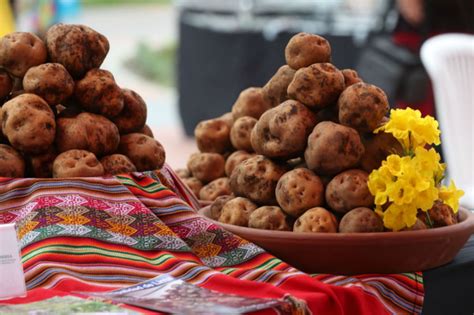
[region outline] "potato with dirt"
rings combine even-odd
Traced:
[[[283,212],[281,208],[276,206],[263,206],[256,209],[250,214],[248,222],[248,226],[251,228],[280,231],[291,231],[292,229],[288,222],[290,221],[287,215]]]
[[[0,113],[0,119],[2,126],[2,131],[4,135],[15,149],[28,154],[39,154],[47,151],[53,143],[56,132],[56,123],[54,113],[48,104],[39,96],[27,93],[18,96],[5,103],[2,107]]]
[[[104,173],[107,175],[113,175],[124,174],[134,172],[138,171],[137,170],[134,164],[125,155],[119,154],[112,154],[104,157],[100,161],[104,169]]]
[[[301,232],[324,233],[337,233],[338,223],[336,217],[329,211],[322,207],[316,207],[308,210],[301,215],[295,222],[293,228],[293,232]]]
[[[222,177],[212,181],[204,186],[202,188],[199,193],[199,199],[201,200],[210,201],[214,201],[217,197],[225,195],[229,195],[232,194],[229,183],[229,179],[226,177]]]
[[[75,79],[81,79],[90,69],[99,68],[106,56],[109,50],[109,43],[106,37],[89,27],[83,25],[79,25],[58,23],[48,29],[45,40],[48,53],[51,61],[62,64]]]
[[[238,150],[229,155],[230,156],[226,159],[225,166],[225,172],[226,176],[230,177],[234,169],[238,164],[251,157],[255,156],[255,154],[254,153],[250,153],[242,150]]]
[[[56,158],[58,154],[55,149],[52,147],[46,152],[38,155],[34,155],[26,157],[27,167],[28,172],[30,177],[41,178],[52,178],[52,173],[53,163]]]
[[[302,32],[293,36],[288,43],[285,49],[285,58],[288,65],[295,70],[317,63],[326,63],[331,61],[331,48],[329,42],[324,38],[317,35]]]
[[[272,77],[265,85],[262,89],[264,96],[270,103],[272,107],[274,107],[282,103],[288,99],[287,89],[293,78],[296,71],[287,65],[285,65],[280,67],[276,73]]]
[[[306,146],[306,139],[313,129],[317,122],[314,113],[305,106],[299,102],[294,100],[289,100],[276,107],[264,113],[253,128],[251,135],[251,140],[252,146],[256,153],[264,155],[270,158],[286,159],[287,160],[298,156],[302,154]]]
[[[342,73],[344,78],[345,88],[346,88],[354,84],[361,82],[363,82],[356,71],[352,69],[345,69],[341,70],[341,74]]]
[[[233,125],[234,121],[233,115],[232,112],[227,112],[216,119],[219,119],[223,121],[228,125],[229,129],[231,129]]]
[[[239,150],[243,150],[248,152],[252,152],[253,150],[250,138],[251,134],[253,128],[257,122],[257,119],[249,116],[244,116],[237,119],[234,123],[231,129],[230,134],[230,139],[232,144],[235,149]]]
[[[288,214],[296,218],[298,217],[308,209],[323,205],[324,201],[324,187],[320,178],[310,170],[305,168],[298,168],[285,173],[279,180],[276,187],[276,199],[281,208]]]
[[[327,185],[325,194],[327,203],[332,210],[341,213],[346,213],[351,210],[358,207],[371,207],[374,203],[374,197],[370,192],[367,185],[369,174],[364,171],[357,169],[352,169],[343,172],[335,176]]]
[[[136,166],[137,171],[141,172],[161,169],[165,162],[166,156],[165,151],[161,143],[154,139],[143,134],[135,133],[131,133],[121,137],[118,152],[128,157],[132,163]]]
[[[223,206],[224,206],[226,202],[236,197],[232,195],[221,195],[216,198],[210,206],[210,217],[215,220],[218,220],[221,214]]]
[[[3,104],[2,100],[9,96],[12,91],[13,87],[13,81],[9,75],[5,70],[1,69],[0,70],[0,104]]]
[[[185,185],[192,191],[197,198],[199,198],[199,193],[203,186],[203,184],[201,181],[194,177],[191,177],[187,178],[183,178],[182,180]]]
[[[313,170],[319,175],[331,175],[339,173],[344,170],[352,168],[358,164],[364,152],[364,147],[357,131],[349,127],[327,121],[325,121],[316,125],[312,132],[308,138],[308,145],[305,152],[305,160],[309,169]]]
[[[14,32],[1,37],[0,38],[0,68],[4,69],[12,75],[19,78],[23,77],[29,68],[45,63],[47,59],[47,52],[45,44],[39,37],[31,33],[25,32]]]
[[[137,132],[140,133],[144,134],[152,138],[154,138],[154,135],[152,130],[146,123],[143,128],[139,131]]]
[[[338,100],[339,116],[339,120],[341,124],[351,127],[362,133],[366,133],[374,131],[380,124],[383,118],[388,114],[389,108],[388,100],[386,94],[379,88],[373,85],[361,82],[352,85],[345,89],[341,94]]]
[[[4,144],[0,144],[0,177],[19,178],[24,177],[25,173],[25,163],[23,158],[20,153],[10,146]]]
[[[266,111],[272,107],[272,105],[269,100],[266,99],[264,94],[262,88],[256,87],[251,87],[242,91],[235,102],[232,107],[232,113],[234,121],[241,117],[248,116],[253,117],[259,119],[262,114]]]
[[[204,183],[208,183],[216,179],[224,176],[225,172],[225,161],[224,157],[220,154],[214,153],[195,153],[190,156],[188,161],[187,166],[192,175]]]
[[[131,90],[127,89],[122,89],[123,99],[123,110],[116,116],[112,118],[112,120],[118,128],[121,134],[126,134],[136,132],[140,132],[140,130],[144,128],[146,122],[147,116],[147,107],[145,101],[135,92]]]
[[[223,223],[237,225],[247,227],[250,214],[256,209],[257,209],[257,205],[249,199],[241,197],[236,197],[226,202],[221,211],[218,221]]]
[[[194,133],[196,142],[198,149],[202,152],[218,153],[223,154],[231,150],[232,146],[230,140],[230,128],[228,124],[224,120],[220,119],[208,119],[210,120],[201,121],[196,127]]]
[[[384,227],[383,222],[379,215],[377,214],[371,209],[364,207],[358,207],[351,210],[344,215],[340,222],[339,227],[339,232],[344,233],[356,233],[379,232],[384,232]]]
[[[90,152],[83,150],[77,150],[73,149],[62,153],[57,156],[53,163],[53,177],[56,178],[79,177],[87,177],[104,176],[104,168],[94,154]]]
[[[376,134],[369,134],[365,135],[362,139],[365,149],[365,151],[360,161],[360,165],[362,169],[368,173],[372,172],[372,170],[377,169],[381,166],[382,162],[391,154],[403,155],[403,149],[400,143],[393,135],[388,133],[381,132]]]
[[[336,67],[329,63],[321,63],[317,64],[313,64],[307,67],[299,69],[295,74],[293,79],[288,88],[288,95],[293,99],[297,100],[312,109],[321,109],[336,103],[340,94],[345,88],[343,75]]]
[[[246,160],[237,165],[230,176],[230,185],[232,190],[235,195],[245,197],[261,205],[276,205],[275,189],[278,181],[280,178],[287,170],[286,166],[282,164],[279,164],[261,155],[257,155]]]

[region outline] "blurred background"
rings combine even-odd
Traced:
[[[284,62],[284,47],[291,36],[302,31],[319,34],[327,38],[332,46],[332,61],[339,69],[356,68],[366,82],[377,82],[387,93],[393,106],[403,107],[405,103],[419,108],[426,114],[434,114],[433,102],[428,79],[419,60],[418,50],[423,40],[433,34],[447,31],[474,32],[474,1],[416,0],[208,0],[18,0],[14,1],[0,0],[0,35],[14,29],[21,31],[31,31],[41,34],[51,25],[58,22],[86,24],[108,37],[111,49],[102,67],[112,72],[119,85],[136,91],[148,102],[148,123],[167,152],[169,164],[176,169],[185,166],[189,154],[196,150],[192,136],[195,125],[202,120],[219,116],[230,110],[240,91],[250,86],[263,86]]]

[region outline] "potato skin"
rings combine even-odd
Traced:
[[[25,171],[25,163],[23,158],[15,149],[10,146],[4,144],[0,144],[0,177],[4,177],[17,178],[24,177]]]
[[[279,180],[276,187],[276,195],[277,201],[281,208],[288,214],[294,217],[298,217],[308,209],[323,205],[324,201],[324,187],[320,178],[309,169],[302,168],[298,168],[284,174]]]
[[[368,177],[369,174],[361,170],[356,169],[352,169],[343,172],[335,176],[327,185],[325,194],[327,203],[332,210],[341,213],[346,213],[351,210],[358,207],[371,207],[374,203],[374,197],[370,192],[367,185]]]
[[[285,58],[288,65],[295,70],[317,63],[323,63],[330,62],[331,56],[331,48],[329,42],[324,38],[317,35],[302,32],[293,36],[288,43],[285,49]]]
[[[339,120],[341,124],[352,127],[353,128],[360,132],[371,132],[378,127],[384,116],[386,116],[389,110],[389,106],[387,97],[381,89],[373,85],[361,82],[352,85],[345,89],[341,94],[338,100],[339,114]]]
[[[402,155],[403,149],[400,143],[394,138],[392,134],[382,132],[374,135],[366,135],[362,140],[365,148],[365,152],[361,158],[360,163],[361,168],[368,173],[375,169],[379,168],[381,165],[383,160],[385,160],[389,155],[394,154]]]
[[[446,204],[440,201],[436,201],[431,209],[427,210],[434,228],[435,227],[440,227],[452,225],[458,223],[457,217],[454,213],[452,208]],[[424,223],[429,224],[429,221],[427,219],[426,212],[420,211],[417,217]]]
[[[52,173],[53,163],[57,156],[58,155],[54,148],[50,148],[47,152],[37,155],[30,156],[26,158],[28,166],[27,169],[29,169],[29,176],[37,178],[52,178]]]
[[[229,155],[225,163],[225,174],[229,177],[236,166],[243,161],[253,156],[255,156],[255,154],[246,152],[242,150],[238,150]]]
[[[162,145],[158,141],[143,134],[135,133],[131,133],[121,137],[118,152],[127,156],[140,172],[144,171],[161,169],[165,161],[165,151]]]
[[[199,197],[199,193],[203,186],[202,182],[196,178],[194,177],[190,177],[188,178],[182,178],[183,183],[193,192],[196,197]]]
[[[53,177],[57,178],[74,177],[89,177],[100,176],[104,175],[104,170],[101,164],[93,153],[83,150],[69,150],[58,155],[53,163]]]
[[[296,71],[287,65],[285,65],[280,67],[277,71],[272,77],[265,85],[262,89],[264,96],[270,103],[272,107],[274,107],[282,103],[288,99],[287,89],[293,78]]]
[[[341,70],[341,74],[342,73],[344,78],[345,88],[346,88],[354,84],[361,82],[363,82],[356,71],[352,69],[345,69]]]
[[[305,160],[309,169],[313,170],[320,175],[330,175],[339,173],[344,170],[354,167],[359,161],[364,152],[364,147],[357,131],[349,127],[327,121],[325,121],[316,125],[312,132],[308,138],[308,145],[305,152]]]
[[[289,100],[276,107],[271,109],[263,114],[254,127],[251,134],[251,140],[252,146],[256,153],[264,155],[271,158],[288,159],[299,156],[304,150],[306,146],[306,139],[316,124],[316,119],[315,114],[302,104],[297,101]]]
[[[239,95],[232,108],[232,113],[234,121],[243,116],[248,116],[253,117],[257,119],[266,111],[272,107],[270,102],[265,98],[262,88],[256,87],[251,87],[242,91]]]
[[[384,228],[382,219],[371,209],[363,207],[358,207],[346,213],[341,220],[339,226],[339,231],[342,233],[353,233],[376,232],[383,232]]]
[[[188,161],[187,166],[192,175],[204,183],[207,183],[224,176],[225,172],[225,160],[223,156],[219,154],[215,153],[196,153],[191,155]]]
[[[208,185],[203,186],[199,193],[199,196],[200,200],[213,201],[218,197],[224,195],[230,195],[232,192],[229,185],[229,179],[226,177],[223,177],[216,179],[207,184]]]
[[[15,77],[22,78],[29,68],[46,62],[47,56],[47,51],[44,42],[37,36],[31,33],[23,32],[16,32],[0,37],[0,68],[3,68]]]
[[[81,78],[91,69],[95,68],[99,68],[106,56],[109,50],[109,43],[106,37],[89,27],[83,25],[79,25],[58,23],[51,27],[46,34],[46,45],[51,61],[63,64],[70,74],[76,79]]]
[[[333,233],[337,232],[338,224],[336,217],[330,212],[324,208],[320,207],[316,207],[308,210],[297,219],[294,224],[293,229],[294,232],[300,232]]]
[[[219,119],[223,121],[228,125],[229,129],[231,129],[234,123],[234,120],[232,112],[227,112],[216,119]]]
[[[221,213],[218,220],[219,222],[241,226],[248,226],[248,222],[250,214],[256,209],[257,209],[257,205],[250,200],[246,198],[240,197],[236,197],[226,202],[222,209]]]
[[[5,103],[1,109],[0,120],[2,124],[2,132],[14,148],[25,153],[38,154],[47,151],[53,142],[56,131],[56,123],[54,115],[49,105],[43,99],[36,95],[32,94],[22,94]]]
[[[197,146],[201,152],[207,152],[224,154],[231,149],[230,134],[230,129],[228,125],[224,120],[220,119],[211,119],[209,120],[201,121],[196,127],[194,132]]]
[[[288,95],[292,98],[297,100],[311,108],[320,109],[331,105],[337,102],[339,96],[344,89],[344,78],[341,72],[336,67],[329,63],[321,63],[317,64],[313,64],[307,67],[299,69],[295,74],[293,79],[288,88]]]
[[[280,207],[274,206],[264,206],[256,209],[250,214],[248,222],[248,226],[252,228],[281,231],[291,231],[291,227],[288,223],[288,219],[286,215]]]
[[[2,100],[6,98],[11,92],[13,88],[13,81],[9,75],[5,70],[1,69],[0,70],[0,103],[2,103]]]
[[[141,133],[146,135],[152,138],[154,138],[154,135],[152,130],[149,126],[145,124],[145,126],[137,133]]]
[[[230,176],[230,186],[235,195],[246,197],[259,204],[266,205],[275,205],[276,203],[275,190],[277,183],[280,178],[287,170],[285,166],[276,163],[261,155],[257,155],[246,160],[237,165]]]
[[[210,206],[210,215],[212,219],[217,220],[218,220],[222,211],[222,209],[226,202],[234,198],[234,196],[230,195],[221,195],[216,198]]]
[[[124,106],[122,111],[116,116],[112,120],[117,126],[121,134],[133,133],[134,132],[139,132],[145,125],[147,117],[147,107],[145,101],[135,92],[131,90],[127,89],[122,89],[123,99]]]
[[[112,175],[123,174],[129,173],[137,171],[135,165],[125,155],[119,154],[111,154],[113,155],[104,156],[100,161],[104,169],[104,173]]]
[[[235,148],[238,150],[244,150],[248,152],[252,152],[253,150],[250,138],[251,134],[253,128],[257,122],[257,119],[248,116],[244,116],[237,119],[234,123],[231,129],[230,134],[230,139],[233,146]]]
[[[74,92],[74,82],[72,78],[65,68],[61,64],[55,63],[47,63],[32,67],[27,71],[23,79],[23,87],[26,92],[35,94],[41,97],[52,107],[67,100]]]
[[[101,69],[92,69],[80,80],[76,82],[75,91],[75,97],[83,109],[89,112],[103,115],[110,118],[118,115],[124,109],[124,96],[121,89],[117,85],[113,76],[109,71]],[[144,126],[142,124],[139,129]]]
[[[175,169],[175,172],[178,177],[182,179],[191,177],[191,175],[190,171],[186,168],[181,168],[179,169]]]

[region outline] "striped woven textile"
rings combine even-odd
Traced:
[[[196,214],[197,200],[182,184],[170,168],[165,166],[160,172],[143,174],[139,173],[106,178],[50,179],[12,179],[0,178],[0,223],[16,222],[29,297],[9,300],[5,303],[23,303],[56,295],[73,294],[77,291],[101,291],[114,289],[137,283],[164,273],[212,290],[255,297],[290,298],[294,303],[295,313],[332,314],[420,314],[424,297],[422,274],[418,273],[387,275],[338,276],[334,275],[309,275],[301,272],[267,253],[259,247],[224,230]]]

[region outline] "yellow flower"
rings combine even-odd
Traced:
[[[417,147],[415,150],[415,161],[416,167],[419,171],[423,173],[424,176],[429,177],[433,177],[437,185],[442,179],[445,169],[445,164],[440,162],[441,157],[432,147],[429,151],[423,147]]]
[[[457,212],[459,208],[459,199],[464,195],[464,191],[462,190],[458,190],[453,180],[451,180],[449,187],[443,186],[439,189],[439,197],[444,203],[448,205],[453,209],[454,213],[458,213]]]
[[[402,205],[391,204],[386,210],[383,214],[383,218],[384,226],[391,230],[398,231],[404,228],[413,226],[416,222],[417,216],[416,217],[417,212],[417,208],[412,204]]]
[[[388,198],[387,185],[389,185],[393,182],[393,178],[390,172],[386,166],[382,166],[377,170],[373,170],[369,176],[368,185],[369,190],[371,194],[375,196],[375,205],[382,205],[386,203]]]

